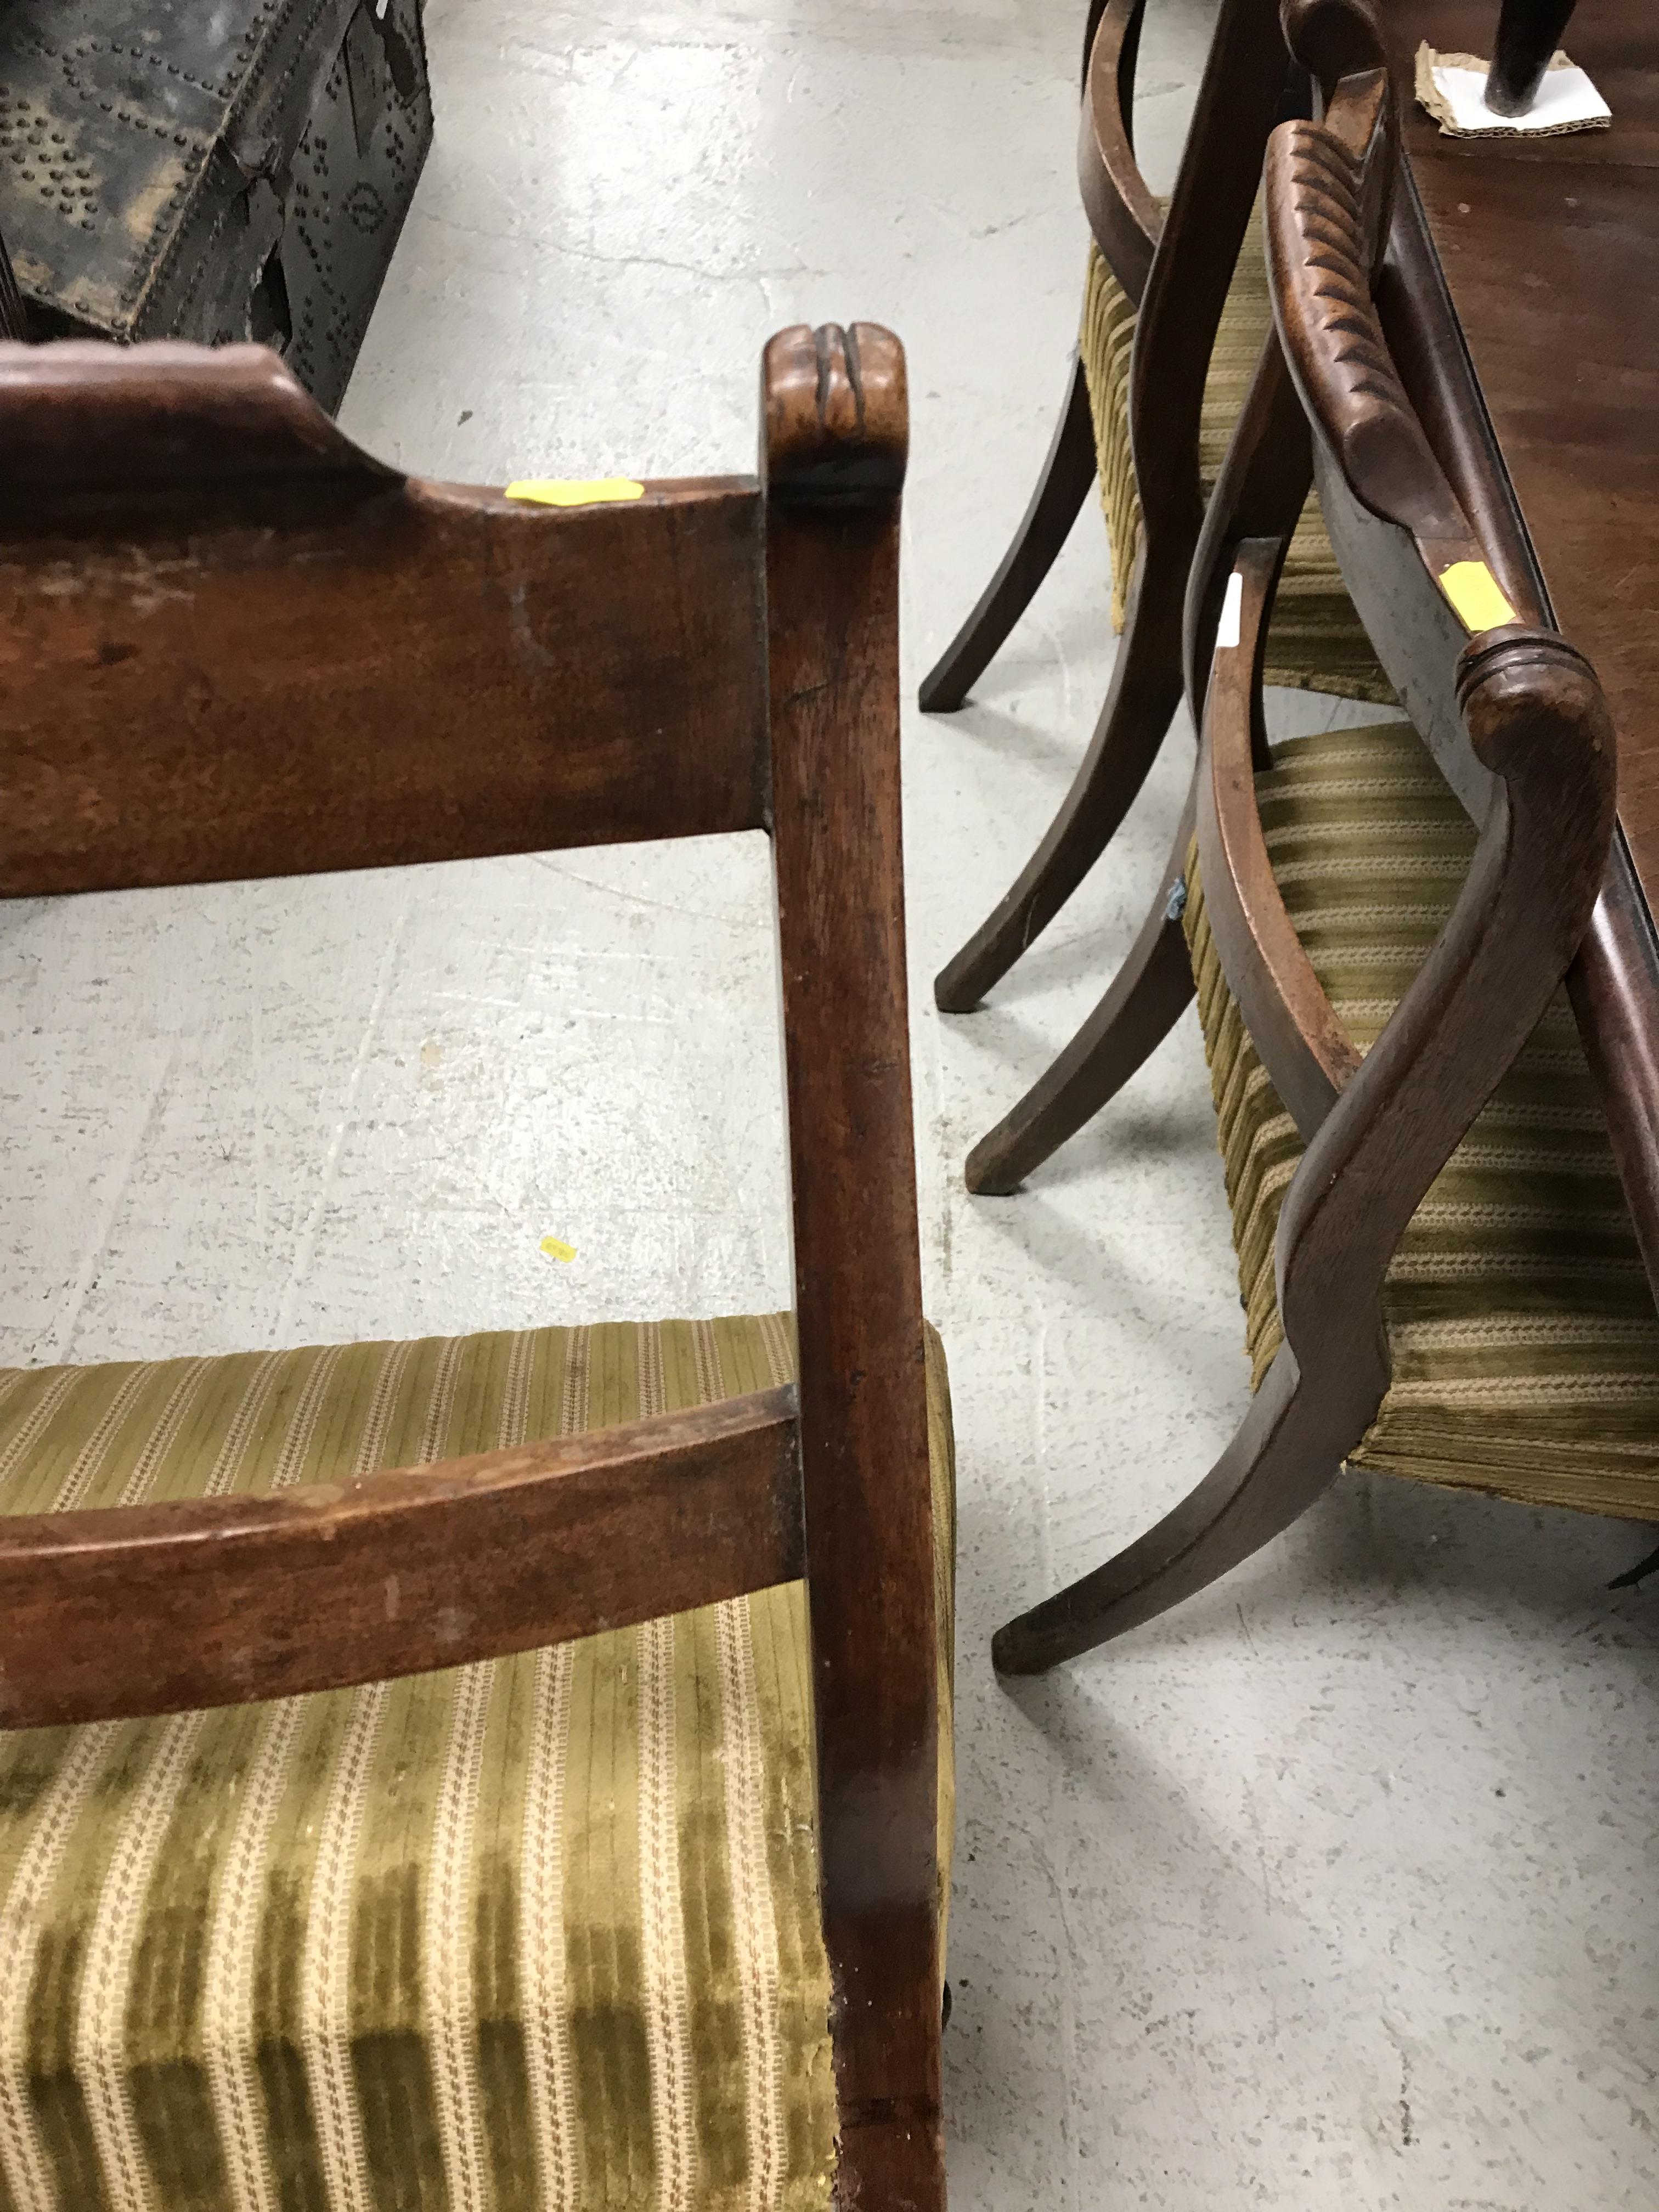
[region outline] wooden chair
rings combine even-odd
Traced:
[[[795,1316],[580,1328],[0,1374],[0,2194],[10,2203],[228,2205],[944,2205],[939,2047],[951,1790],[951,1470],[945,1366],[920,1309],[901,877],[896,638],[897,515],[908,437],[903,354],[885,330],[786,330],[764,355],[763,477],[651,482],[632,500],[563,509],[404,477],[353,447],[263,349],[0,348],[0,895],[35,896],[762,829],[774,836],[798,1290]]]
[[[945,1012],[970,1012],[1051,920],[1098,858],[1143,784],[1183,693],[1195,685],[1190,633],[1183,647],[1183,602],[1207,502],[1269,321],[1265,269],[1249,218],[1267,133],[1278,116],[1305,98],[1279,28],[1279,0],[1223,0],[1174,193],[1165,211],[1151,195],[1135,163],[1131,131],[1133,79],[1145,0],[1111,0],[1101,15],[1086,67],[1078,173],[1092,234],[1080,345],[1066,413],[1034,502],[997,577],[921,690],[924,709],[957,708],[1057,554],[1091,475],[1098,475],[1112,549],[1115,623],[1124,629],[1108,698],[1090,747],[1051,829],[1007,896],[936,980],[936,1000]],[[1190,974],[1177,927],[1142,941],[1074,1041],[969,1158],[968,1182],[975,1192],[1008,1192],[1091,1116],[1166,1033],[1191,998]],[[1293,538],[1278,604],[1267,680],[1388,704],[1394,696],[1348,600],[1315,501],[1310,501]]]
[[[1324,1491],[1344,1463],[1635,1518],[1659,1519],[1659,1321],[1561,979],[1588,926],[1612,839],[1614,766],[1611,723],[1592,670],[1556,633],[1518,621],[1395,370],[1374,302],[1393,173],[1389,85],[1357,16],[1322,0],[1289,12],[1298,49],[1328,87],[1326,121],[1287,123],[1269,143],[1265,194],[1276,321],[1217,491],[1188,603],[1210,669],[1182,919],[1195,975],[1234,1220],[1256,1395],[1238,1433],[1201,1486],[1127,1551],[1000,1631],[994,1658],[1005,1671],[1036,1672],[1149,1619],[1257,1551]],[[1259,700],[1273,590],[1313,465],[1348,574],[1366,571],[1364,538],[1415,576],[1421,659],[1456,672],[1453,713],[1425,718],[1426,744],[1403,723],[1266,745]]]

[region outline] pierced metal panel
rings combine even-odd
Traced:
[[[433,121],[419,0],[187,0],[158,9],[152,0],[92,0],[67,11],[58,0],[9,0],[0,10],[0,204],[18,280],[36,335],[98,335],[122,341],[170,335],[216,343],[253,337],[281,349],[319,402],[332,410],[341,399],[428,146]]]

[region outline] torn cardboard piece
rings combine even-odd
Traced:
[[[1516,137],[1551,136],[1608,127],[1612,112],[1585,72],[1559,50],[1547,65],[1531,111],[1521,117],[1502,117],[1486,105],[1485,90],[1491,64],[1468,53],[1437,52],[1425,42],[1418,48],[1415,68],[1415,98],[1447,135],[1468,137]]]

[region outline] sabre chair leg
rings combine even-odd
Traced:
[[[958,634],[920,687],[919,703],[923,712],[943,713],[957,710],[1029,604],[1060,551],[1096,476],[1097,459],[1087,389],[1081,359],[1074,362],[1063,408],[1042,472],[1026,512],[1000,565]]]
[[[1042,1078],[969,1154],[964,1169],[968,1189],[978,1195],[1007,1195],[1107,1103],[1140,1067],[1170,1030],[1195,994],[1182,923],[1186,856],[1193,833],[1196,790],[1188,794],[1164,878],[1135,943],[1097,1007]]]
[[[1103,852],[1145,781],[1182,698],[1181,634],[1186,562],[1166,557],[1154,562],[1143,549],[1132,584],[1127,622],[1114,666],[1110,688],[1088,751],[1048,831],[1017,881],[988,919],[935,979],[935,1001],[945,1012],[969,1012],[1016,962],[1061,907]]]
[[[1381,1392],[1372,1392],[1368,1413],[1342,1388],[1317,1389],[1299,1376],[1289,1349],[1281,1349],[1235,1437],[1203,1482],[1174,1510],[1115,1558],[997,1631],[993,1644],[994,1665],[1003,1674],[1040,1674],[1153,1618],[1216,1580],[1282,1533],[1328,1488],[1370,1419]]]

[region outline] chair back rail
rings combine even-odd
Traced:
[[[266,349],[63,345],[0,349],[0,710],[9,765],[0,803],[0,896],[17,896],[315,872],[761,827],[767,805],[760,491],[743,478],[648,485],[638,500],[566,509],[507,500],[499,491],[423,483],[385,468],[352,447]]]
[[[1289,536],[1313,479],[1310,433],[1302,398],[1287,374],[1284,349],[1275,331],[1264,341],[1255,373],[1210,500],[1189,575],[1183,613],[1182,662],[1189,711],[1200,726],[1216,622],[1231,565],[1232,549],[1248,538]],[[1379,259],[1397,167],[1395,134],[1386,71],[1369,62],[1329,88],[1326,128],[1353,150],[1368,266]],[[1257,765],[1266,765],[1261,743]]]
[[[1543,611],[1533,590],[1511,601],[1403,385],[1375,300],[1392,238],[1401,232],[1390,207],[1385,237],[1374,231],[1359,149],[1333,112],[1323,124],[1287,123],[1269,141],[1265,174],[1270,291],[1285,357],[1314,430],[1314,471],[1328,531],[1351,594],[1371,635],[1384,641],[1400,697],[1474,819],[1483,818],[1489,797],[1487,772],[1468,744],[1450,674],[1473,630],[1521,616],[1536,623]],[[1320,29],[1334,44],[1347,12],[1334,0],[1318,0]],[[1505,580],[1522,567],[1510,550],[1496,555]],[[1499,549],[1510,549],[1510,533],[1499,532]]]
[[[1360,0],[1284,0],[1285,36],[1325,94],[1324,126],[1342,142],[1340,149],[1300,136],[1280,142],[1274,162],[1313,150],[1300,207],[1279,204],[1282,257],[1269,266],[1276,315],[1303,343],[1286,347],[1317,426],[1314,468],[1323,515],[1347,588],[1407,711],[1474,818],[1485,811],[1488,778],[1466,744],[1453,673],[1468,630],[1450,608],[1404,522],[1382,517],[1392,498],[1433,529],[1449,523],[1459,553],[1480,552],[1520,621],[1549,628],[1547,599],[1511,489],[1493,459],[1482,405],[1408,167],[1398,157],[1389,162],[1387,223],[1376,229],[1377,197],[1365,189],[1358,239],[1347,207],[1359,140],[1346,120],[1343,88],[1384,68],[1387,57],[1373,9]],[[1348,440],[1368,486],[1363,493],[1338,464],[1332,439]],[[1377,370],[1371,389],[1355,386],[1362,354]],[[1392,143],[1398,143],[1392,92],[1386,105]]]
[[[284,1697],[490,1658],[625,1626],[797,1578],[803,1567],[795,1392],[782,1389],[473,1456],[274,1492],[119,1509],[0,1516],[0,1728],[24,1728],[171,1712]],[[111,1623],[121,1622],[118,1666],[112,1663]]]
[[[1382,264],[1376,269],[1372,294],[1390,354],[1437,459],[1507,598],[1524,623],[1552,627],[1542,575],[1507,473],[1495,467],[1483,399],[1466,349],[1457,338],[1456,316],[1410,166],[1402,157],[1396,170],[1392,209]]]

